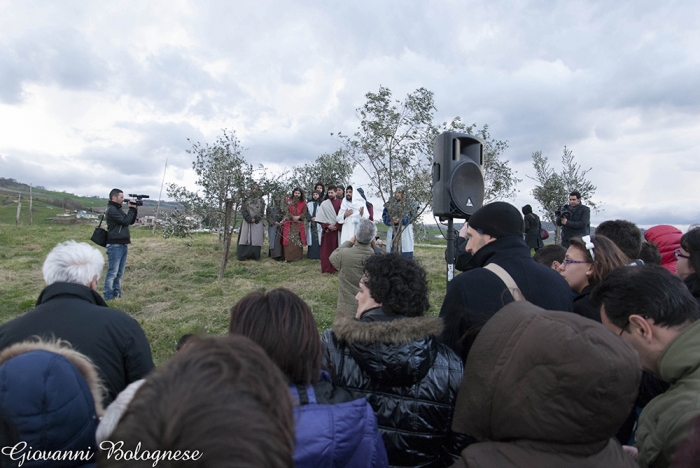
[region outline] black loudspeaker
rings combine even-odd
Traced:
[[[434,139],[434,157],[432,177],[433,213],[439,217],[468,219],[473,213],[483,205],[484,195],[483,154],[483,142],[472,135],[450,132],[444,132]]]

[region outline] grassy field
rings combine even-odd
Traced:
[[[110,302],[110,306],[126,311],[140,322],[148,337],[156,364],[166,361],[173,353],[176,340],[183,334],[204,331],[217,335],[225,335],[229,319],[228,310],[244,295],[257,289],[289,288],[306,301],[312,309],[320,331],[329,328],[333,319],[337,297],[337,275],[321,275],[319,260],[308,260],[287,264],[276,262],[264,256],[260,262],[237,262],[234,251],[224,278],[220,282],[217,278],[221,253],[214,234],[196,234],[189,248],[183,239],[164,239],[157,233],[153,236],[148,228],[134,228],[122,286],[124,298]],[[65,225],[45,221],[37,222],[39,215],[35,213],[33,226],[0,220],[0,324],[33,308],[36,300],[44,285],[41,274],[41,267],[47,254],[57,243],[71,239],[88,242],[96,223]],[[437,313],[445,295],[444,249],[437,247],[417,247],[414,257],[429,271],[431,314]],[[102,293],[101,280],[97,291]]]

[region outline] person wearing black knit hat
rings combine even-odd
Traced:
[[[449,283],[440,314],[445,324],[441,340],[465,359],[471,342],[487,320],[505,305],[515,300],[526,300],[546,310],[573,311],[571,290],[568,285],[557,272],[532,260],[529,248],[523,238],[523,219],[517,207],[505,202],[492,202],[477,210],[468,220],[466,252],[473,254],[467,270]]]

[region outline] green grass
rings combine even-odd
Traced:
[[[309,304],[313,312],[320,332],[330,327],[334,316],[338,284],[337,275],[320,274],[320,261],[307,259],[287,264],[274,261],[266,257],[267,245],[263,246],[263,257],[260,262],[238,262],[235,258],[235,244],[224,278],[217,280],[221,252],[218,248],[216,235],[195,234],[189,247],[185,239],[163,239],[158,232],[153,237],[149,228],[132,228],[132,244],[129,249],[127,264],[122,284],[123,298],[110,302],[110,306],[123,310],[138,320],[144,329],[151,345],[155,364],[162,363],[173,354],[176,340],[185,333],[205,332],[221,336],[227,333],[230,308],[247,293],[258,289],[289,288]],[[47,254],[57,243],[71,239],[88,242],[96,223],[88,224],[65,225],[48,222],[39,224],[35,215],[35,225],[22,224],[15,226],[13,216],[11,223],[0,221],[0,323],[4,322],[33,308],[37,298],[44,286],[40,269]],[[430,283],[430,314],[437,314],[445,295],[444,248],[418,246],[414,256],[427,270]],[[102,293],[101,280],[97,290]]]

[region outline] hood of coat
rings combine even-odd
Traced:
[[[56,282],[43,289],[38,298],[36,305],[38,306],[48,301],[62,297],[77,298],[81,299],[96,305],[108,307],[101,295],[96,291],[87,286],[75,283],[63,282]]]
[[[700,366],[700,331],[700,319],[680,332],[661,354],[658,361],[659,376],[664,381],[673,384],[687,375],[696,372]]]
[[[526,440],[576,446],[601,442],[613,437],[628,415],[635,401],[641,376],[641,365],[634,349],[599,323],[569,312],[546,311],[527,302],[512,302],[492,317],[478,335],[468,357],[455,411],[453,430],[487,440],[500,441]]]
[[[507,236],[487,244],[479,249],[472,257],[469,261],[468,268],[483,267],[490,263],[494,262],[498,263],[499,259],[510,259],[519,257],[524,258],[531,258],[530,249],[525,242],[523,238],[515,236]]]
[[[18,431],[19,439],[35,450],[50,450],[95,452],[95,433],[102,410],[102,390],[94,366],[89,359],[72,349],[61,347],[59,343],[33,342],[22,342],[7,348],[0,353],[0,407]],[[76,466],[76,461],[66,460],[51,466]],[[31,467],[39,465],[44,461],[26,462]]]
[[[347,346],[352,356],[363,371],[367,373],[373,381],[384,385],[397,386],[409,386],[419,382],[425,377],[432,366],[438,354],[438,344],[437,337],[441,334],[443,326],[442,321],[439,317],[407,317],[397,316],[394,320],[365,322],[343,317],[336,319],[333,325],[333,334]]]

